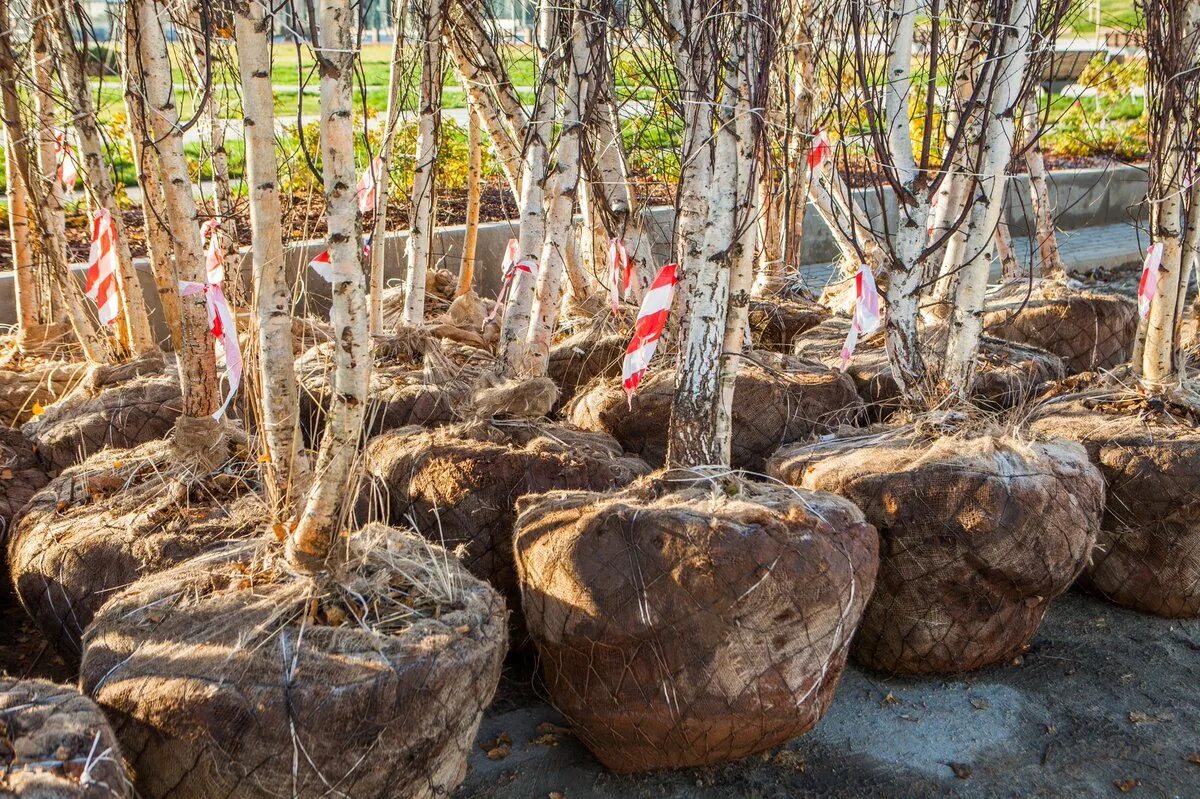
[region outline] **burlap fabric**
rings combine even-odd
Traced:
[[[75,688],[34,679],[22,680],[0,677],[0,796],[22,799],[125,799],[132,795],[115,735],[98,707]]]
[[[359,521],[380,520],[393,524],[411,524],[426,537],[451,549],[462,548],[463,563],[475,576],[488,581],[516,606],[517,592],[513,562],[512,539],[516,500],[525,495],[561,489],[609,490],[623,486],[650,470],[639,458],[626,456],[616,441],[602,433],[582,432],[563,425],[525,420],[464,423],[431,430],[408,428],[383,434],[369,442],[364,458],[364,477],[357,503]]]
[[[149,799],[264,799],[342,796],[357,799],[419,799],[448,796],[461,780],[482,713],[496,690],[506,642],[504,601],[490,587],[468,575],[452,555],[408,532],[373,528],[353,534],[347,571],[322,583],[287,573],[272,545],[223,565],[215,558],[138,582],[106,605],[87,634],[80,681],[109,714],[137,780],[138,794]]]
[[[966,671],[1005,661],[1020,653],[1033,637],[1051,600],[1070,586],[1089,559],[1099,529],[1104,491],[1103,480],[1078,444],[1059,440],[1033,444],[1000,436],[942,437],[901,430],[866,437],[784,448],[770,461],[769,472],[789,484],[834,492],[857,504],[882,537],[879,577],[854,645],[855,659],[869,667],[890,672],[940,674]]]
[[[1060,280],[1035,279],[1031,281],[1012,281],[989,293],[984,318],[984,328],[988,335],[1041,348],[1062,358],[1068,374],[1113,368],[1130,360],[1138,322],[1137,305],[1132,299],[1120,295],[1092,290]]]
[[[1060,437],[1082,442],[1107,482],[1107,497],[1103,522],[1093,560],[1084,575],[1085,583],[1114,602],[1147,613],[1176,618],[1200,616],[1200,431],[1176,416],[1130,408],[1120,408],[1099,400],[1071,399],[1042,408],[1030,427],[1033,435]]]
[[[228,539],[246,536],[263,527],[268,512],[257,491],[255,464],[247,463],[244,454],[213,469],[184,467],[171,440],[150,442],[132,450],[106,450],[69,469],[34,496],[8,540],[7,555],[16,591],[23,605],[56,651],[69,663],[79,663],[81,635],[101,605],[118,590],[146,574],[156,573],[207,550]]]
[[[733,483],[696,487],[651,477],[617,493],[559,492],[522,498],[515,545],[525,620],[540,654],[547,691],[579,737],[608,768],[621,773],[712,764],[733,760],[770,748],[811,729],[828,708],[846,661],[849,643],[874,584],[878,554],[877,533],[850,503],[828,494],[770,486]]]
[[[756,352],[754,361],[745,360],[736,380],[733,401],[732,466],[760,472],[767,457],[781,445],[831,431],[844,424],[855,424],[863,417],[863,404],[852,381],[845,375],[818,363],[792,356]],[[564,411],[570,422],[580,428],[611,433],[627,451],[641,456],[654,467],[665,463],[671,407],[674,395],[675,371],[664,366],[648,374],[630,401],[619,380],[597,380],[582,391]]]

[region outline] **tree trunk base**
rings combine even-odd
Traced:
[[[98,706],[74,688],[40,680],[22,680],[1,678],[0,686],[0,794],[17,799],[126,799],[132,795],[116,737]]]
[[[237,462],[220,464],[215,470],[190,469],[170,440],[152,441],[131,450],[106,450],[67,470],[33,497],[8,540],[8,559],[19,600],[55,649],[70,665],[79,663],[81,635],[103,603],[118,589],[147,574],[156,573],[213,548],[218,542],[259,532],[268,514],[255,486],[243,476],[249,467],[236,468]]]
[[[110,715],[136,774],[139,793],[148,799],[275,798],[281,794],[306,799],[329,796],[330,787],[356,799],[422,799],[448,796],[462,779],[482,714],[495,692],[506,643],[504,602],[491,588],[467,574],[452,555],[413,534],[374,526],[353,534],[345,573],[320,583],[290,575],[278,545],[248,542],[231,550],[224,559],[185,563],[178,570],[139,581],[106,605],[87,634],[80,682]]]
[[[968,671],[1007,661],[1020,654],[1033,637],[1051,600],[1068,589],[1090,558],[1100,525],[1104,491],[1102,478],[1079,445],[1061,440],[1033,445],[991,435],[975,437],[936,437],[900,429],[869,437],[784,448],[771,460],[770,474],[790,484],[835,493],[857,504],[882,536],[880,569],[875,592],[854,643],[855,660],[870,668],[893,673],[946,674]]]
[[[1095,554],[1084,575],[1084,583],[1113,602],[1146,613],[1172,618],[1200,617],[1200,431],[1175,417],[1147,410],[1144,399],[1128,397],[1136,404],[1092,399],[1078,399],[1046,408],[1045,414],[1030,425],[1035,435],[1061,437],[1082,442],[1107,482],[1106,508]]]
[[[849,377],[823,365],[793,356],[755,353],[755,362],[745,361],[737,377],[733,402],[732,467],[760,472],[768,458],[780,445],[836,430],[840,425],[855,424],[864,418],[864,405]],[[649,373],[629,402],[619,380],[595,380],[568,405],[564,414],[576,427],[609,433],[628,451],[638,455],[657,468],[665,463],[670,415],[675,383],[675,370],[665,368]]]
[[[878,535],[853,505],[832,495],[735,482],[719,486],[682,487],[678,482],[650,478],[612,495],[580,491],[522,498],[515,543],[525,619],[540,654],[546,688],[579,737],[606,767],[619,773],[710,765],[735,760],[770,748],[811,730],[828,708],[846,661],[849,643],[873,588],[878,560]]]

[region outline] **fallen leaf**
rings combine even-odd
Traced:
[[[895,705],[900,704],[900,700],[894,696],[895,695],[890,692],[889,691],[880,703],[880,707],[891,705]]]
[[[806,761],[803,755],[799,752],[791,750],[783,750],[776,754],[774,759],[774,763],[777,767],[789,769],[800,773],[804,773],[806,768]]]
[[[1118,780],[1114,781],[1114,785],[1121,793],[1129,793],[1139,786],[1139,781],[1132,779],[1126,779],[1124,780]]]
[[[970,700],[972,707],[976,710],[985,710],[990,708],[990,702],[984,698],[973,698]]]
[[[965,780],[970,778],[972,775],[972,769],[969,765],[961,763],[951,762],[947,764],[952,770],[955,776],[959,779]]]
[[[7,480],[11,480],[13,477],[13,471],[9,468],[3,468],[0,472],[0,479]]]
[[[1189,762],[1195,765],[1200,766],[1200,751],[1189,754],[1185,759]]]
[[[1173,720],[1173,715],[1168,713],[1160,714],[1154,714],[1138,711],[1132,711],[1128,713],[1128,719],[1133,725],[1156,724]]]
[[[506,758],[511,752],[511,747],[507,745],[492,748],[485,754],[489,760],[496,761]]]
[[[281,523],[277,522],[272,525],[272,530],[278,542],[284,542],[287,537],[287,528]]]
[[[456,632],[462,635],[467,635],[470,631],[470,626],[466,624],[456,627]]]
[[[258,463],[267,464],[272,462],[271,456],[269,454],[265,453],[256,458]]]
[[[31,414],[34,416],[39,416],[44,414],[45,408],[39,402],[35,402],[31,410]]]
[[[563,792],[557,791],[553,791],[548,794],[548,799],[566,799],[566,794]]]

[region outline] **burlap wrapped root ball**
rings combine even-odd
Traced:
[[[246,545],[231,563],[214,558],[140,581],[105,605],[86,635],[80,682],[109,713],[135,775],[139,794],[147,799],[263,799],[341,796],[357,799],[416,799],[448,796],[465,775],[466,761],[483,713],[497,687],[506,641],[504,601],[492,588],[470,576],[452,555],[409,532],[373,526],[350,536],[348,562],[338,576],[320,582],[289,573],[273,544]]]
[[[861,421],[865,409],[852,381],[846,375],[815,362],[792,356],[756,352],[753,360],[744,360],[736,380],[733,399],[732,466],[761,472],[767,459],[779,446]],[[579,428],[610,433],[625,449],[657,467],[665,463],[671,408],[675,392],[676,373],[664,364],[649,372],[631,399],[627,397],[619,379],[594,381],[565,408],[566,419]]]
[[[1030,423],[1034,435],[1066,438],[1082,442],[1107,482],[1107,501],[1096,550],[1083,578],[1086,584],[1114,602],[1139,611],[1173,618],[1200,617],[1200,431],[1177,418],[1082,400],[1046,407],[1043,417]]]
[[[131,450],[106,450],[69,469],[34,496],[9,538],[7,555],[17,596],[48,640],[67,663],[79,663],[81,636],[97,610],[118,590],[144,575],[156,573],[208,550],[229,539],[247,536],[262,528],[268,513],[257,489],[256,467],[243,452],[230,451],[213,465],[185,466],[170,440],[151,442]]]
[[[696,487],[650,477],[619,493],[559,492],[521,499],[515,546],[526,623],[540,655],[547,690],[576,733],[605,766],[620,773],[707,765],[733,760],[773,747],[813,728],[828,708],[845,664],[850,641],[874,586],[878,557],[878,535],[853,505],[831,494],[743,483]]]
[[[98,706],[74,688],[34,679],[24,681],[0,676],[0,796],[22,799],[125,799],[132,795],[115,735]]]
[[[82,362],[70,362],[40,359],[25,359],[21,364],[0,370],[0,424],[5,425],[23,424],[33,418],[37,408],[47,406],[64,396],[83,379],[86,368]]]
[[[619,377],[630,336],[619,332],[606,332],[589,326],[558,341],[551,349],[547,366],[548,375],[560,389],[559,408],[567,405],[583,387],[598,378],[612,378]]]
[[[756,348],[784,352],[790,351],[792,343],[796,336],[818,325],[831,315],[828,309],[813,301],[801,298],[787,299],[772,299],[751,300],[749,307],[749,323],[753,343]]]
[[[0,541],[6,541],[18,514],[39,490],[46,486],[49,480],[44,468],[36,458],[32,444],[20,431],[7,428],[0,428]]]
[[[514,569],[512,539],[518,498],[560,489],[610,490],[624,486],[651,470],[641,459],[627,456],[609,435],[579,431],[564,425],[525,420],[472,422],[430,430],[409,428],[386,433],[370,441],[363,460],[364,477],[358,500],[359,520],[384,520],[393,524],[411,524],[423,535],[461,553],[464,565],[476,576],[489,582],[515,606],[518,594]]]
[[[1032,397],[1043,384],[1065,377],[1065,366],[1059,357],[1038,348],[984,336],[980,344],[972,393],[972,400],[982,408],[993,410],[1008,409]],[[901,408],[901,394],[887,357],[883,327],[860,342],[845,372],[852,377],[873,421],[882,421]],[[793,343],[793,353],[798,356],[813,359],[834,368],[840,367],[842,349],[849,329],[850,319],[836,316],[797,336]],[[946,342],[946,327],[941,326],[922,330],[921,345],[932,387],[937,381]]]
[[[1116,294],[1090,290],[1080,285],[1059,280],[1035,279],[1010,281],[988,296],[984,322],[984,330],[992,336],[1041,348],[1062,358],[1068,374],[1112,368],[1128,362],[1131,356],[1138,322],[1137,305],[1132,299]]]
[[[375,360],[371,375],[364,435],[369,436],[413,424],[430,425],[444,424],[458,419],[457,406],[463,402],[468,391],[468,383],[449,379],[424,365],[424,348],[431,345],[428,339],[388,338],[377,341],[373,349]],[[334,344],[326,343],[313,348],[296,360],[296,370],[299,392],[301,425],[307,439],[315,447],[319,442],[324,428],[325,414],[331,399]]]
[[[879,577],[854,645],[854,656],[864,666],[889,672],[939,674],[967,671],[1012,659],[1031,641],[1051,600],[1067,590],[1089,559],[1100,524],[1104,482],[1079,444],[1063,441],[1028,443],[1002,436],[944,437],[897,431],[863,438],[784,448],[770,463],[770,473],[792,485],[835,492],[858,505],[881,536]]]
[[[165,437],[183,410],[178,374],[172,357],[168,363],[157,353],[121,364],[93,366],[77,387],[65,397],[45,407],[44,413],[23,426],[22,431],[36,446],[39,458],[52,470],[64,469],[107,447],[128,448]]]

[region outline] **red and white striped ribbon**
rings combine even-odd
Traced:
[[[667,323],[675,289],[678,282],[677,264],[667,264],[661,269],[643,298],[636,320],[634,334],[627,348],[622,367],[623,385],[631,406],[633,394],[642,381]]]
[[[57,168],[56,176],[65,191],[73,190],[78,178],[78,168],[66,130],[56,130],[54,135],[55,139],[54,151],[55,161]]]
[[[201,293],[205,295],[210,330],[224,354],[228,387],[228,391],[220,408],[213,414],[213,418],[219,420],[226,412],[240,383],[243,372],[243,361],[237,336],[235,319],[223,292],[220,282],[210,283],[179,281],[180,296],[187,297]]]
[[[609,265],[609,287],[611,307],[614,314],[619,313],[619,305],[622,297],[628,299],[633,283],[633,264],[623,240],[612,237],[610,241],[608,257]]]
[[[376,209],[378,179],[382,172],[383,165],[381,157],[376,157],[372,161],[368,169],[361,175],[356,193],[359,211],[364,215],[372,212]]]
[[[202,239],[208,241],[206,252],[206,270],[209,283],[213,284],[223,282],[225,275],[225,254],[224,249],[221,245],[221,218],[207,220],[202,226],[201,231]]]
[[[807,157],[807,164],[808,168],[811,172],[820,168],[828,161],[832,154],[832,144],[825,130],[820,129],[814,134],[810,150]]]
[[[329,251],[324,250],[309,262],[309,266],[328,283],[333,284],[352,281],[361,271],[361,264],[358,268],[352,267],[350,271],[342,270],[335,271]],[[369,235],[364,239],[363,248],[363,260],[369,259],[371,250],[371,239]]]
[[[99,319],[102,324],[110,325],[115,322],[119,313],[118,270],[119,263],[116,245],[116,233],[110,211],[102,208],[93,215],[93,234],[86,275],[86,294],[97,306]]]
[[[881,322],[880,299],[872,273],[865,264],[861,264],[855,277],[856,287],[856,299],[853,317],[848,335],[840,354],[840,370],[845,371],[853,355],[860,337],[869,335],[877,330]]]
[[[1138,299],[1140,318],[1145,319],[1149,314],[1153,300],[1157,292],[1159,280],[1159,274],[1163,253],[1164,246],[1162,242],[1158,242],[1151,245],[1148,249],[1142,273],[1139,284]]]
[[[492,322],[502,311],[507,301],[517,271],[523,271],[536,277],[537,271],[537,264],[532,261],[519,261],[519,241],[511,238],[508,242],[502,264],[503,283],[499,294],[491,312],[485,320],[485,324]]]

